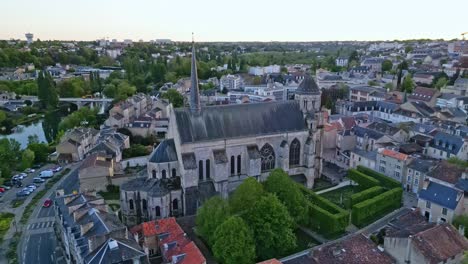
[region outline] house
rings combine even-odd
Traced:
[[[432,84],[433,80],[434,80],[434,76],[432,74],[422,73],[415,73],[413,76],[413,81],[417,84],[424,84],[428,85]]]
[[[94,192],[65,195],[59,191],[54,204],[56,234],[59,248],[63,251],[64,260],[68,263],[101,263],[102,257],[111,255],[118,262],[117,258],[126,263],[149,263],[146,255],[138,245],[127,236],[127,228],[122,224],[114,213],[110,211],[103,198],[97,196]]]
[[[411,101],[400,105],[398,110],[395,111],[395,114],[402,116],[408,117],[407,120],[402,120],[405,121],[413,121],[418,123],[422,123],[428,121],[431,116],[435,113],[434,109],[429,106],[424,102],[420,101]]]
[[[414,90],[412,94],[411,94],[407,97],[409,101],[420,101],[424,102],[428,105],[434,107],[436,104],[438,96],[439,98],[440,93],[437,89],[433,88],[428,88],[419,86],[414,89]]]
[[[353,87],[350,87],[350,98],[349,96],[350,101],[358,102],[359,101],[371,101],[371,98],[373,94],[378,92],[382,93],[386,93],[385,89],[380,87],[364,86],[357,86]]]
[[[367,128],[384,134],[390,137],[396,141],[400,143],[403,143],[408,141],[409,135],[407,132],[402,129],[398,127],[393,125],[393,126],[385,122],[373,122],[367,126]]]
[[[58,158],[57,159],[59,163],[67,163],[79,161],[84,159],[85,155],[89,152],[96,142],[99,135],[99,131],[95,129],[91,128],[75,128],[65,132],[64,136],[60,139],[60,143],[56,146],[56,150],[58,154]]]
[[[462,96],[454,94],[448,93],[443,93],[437,98],[436,102],[436,106],[441,107],[439,108],[453,107],[457,107],[457,102],[459,98],[462,98]]]
[[[362,127],[355,126],[351,131],[356,138],[356,147],[363,150],[368,151],[377,150],[378,148],[393,144],[394,140],[388,136],[384,135],[384,134],[377,131]]]
[[[378,150],[376,164],[376,170],[381,173],[385,175],[402,183],[404,187],[406,183],[406,177],[407,167],[411,160],[410,156],[390,149],[382,148]]]
[[[407,176],[405,189],[412,192],[416,194],[422,189],[424,180],[427,176],[429,172],[433,171],[433,170],[438,164],[438,162],[432,159],[414,158],[409,163],[407,166],[406,173]]]
[[[176,263],[205,264],[206,260],[194,242],[190,241],[190,240],[176,221],[174,217],[145,222],[130,229],[130,231],[148,256],[158,256],[162,257],[164,263]]]
[[[129,98],[114,105],[109,111],[109,117],[104,123],[107,127],[120,128],[124,127],[135,119],[151,111],[154,107],[153,99],[149,96],[141,93],[138,93]]]
[[[459,136],[453,135],[443,132],[437,132],[434,136],[427,149],[427,153],[426,154],[430,157],[438,159],[447,159],[451,157],[456,157],[462,160],[468,160],[468,140],[463,138]]]
[[[111,178],[114,176],[114,163],[112,158],[109,159],[105,153],[100,153],[96,152],[87,157],[82,163],[79,169],[78,176],[80,183],[80,191],[84,192],[87,191],[106,191],[106,186],[112,184]]]
[[[357,166],[362,166],[373,169],[375,170],[376,166],[375,168],[377,157],[377,150],[370,151],[366,151],[356,148],[350,152],[350,158],[351,156],[350,163],[350,167],[353,168],[357,168]]]
[[[382,62],[385,60],[382,58],[379,57],[375,58],[367,58],[365,59],[361,62],[361,66],[365,66],[369,67],[371,71],[376,72],[381,72],[382,66]]]
[[[386,234],[384,240],[384,248],[385,252],[394,258],[399,264],[410,263],[427,263],[431,264],[442,263],[461,263],[464,253],[468,248],[468,242],[464,236],[452,226],[448,224],[440,224],[428,223],[425,218],[421,216],[419,210],[414,210],[405,213],[399,217],[391,221],[386,228]]]
[[[425,180],[422,190],[418,193],[418,206],[421,210],[421,214],[430,222],[446,222],[451,223],[454,216],[463,213],[463,200],[464,193],[456,188],[451,187],[427,180]]]
[[[347,67],[348,63],[348,58],[344,57],[339,57],[337,58],[336,58],[335,62],[337,66],[343,67]]]
[[[396,261],[389,255],[381,250],[379,250],[376,244],[362,234],[357,234],[336,242],[329,243],[314,248],[307,252],[289,257],[279,260],[284,264],[329,264],[348,263],[352,264],[356,263],[363,264],[373,264],[377,263],[382,264],[387,264],[396,263]]]

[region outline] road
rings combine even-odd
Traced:
[[[42,201],[37,204],[42,208],[34,210],[23,235],[23,247],[20,251],[22,263],[28,264],[30,263],[39,264],[60,263],[56,260],[60,258],[60,250],[56,250],[57,245],[54,230],[54,210],[52,206],[48,208],[43,208]],[[54,199],[55,197],[55,189],[64,189],[65,194],[78,190],[79,185],[78,176],[78,166],[74,166],[71,172],[63,180],[50,194],[47,198]]]
[[[22,185],[24,186],[19,188],[13,187],[9,190],[6,191],[0,199],[0,202],[5,204],[3,205],[8,207],[12,200],[17,199],[16,194],[19,191],[25,187],[30,184],[33,184],[33,178],[38,177],[39,177],[40,172],[57,166],[58,165],[51,164],[47,164],[41,168],[30,174],[22,180]],[[27,197],[23,197],[25,198],[20,198],[23,199],[27,199]],[[34,195],[34,194],[37,190],[35,192],[30,195]],[[38,185],[40,184],[35,184]]]

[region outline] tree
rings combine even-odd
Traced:
[[[307,221],[308,212],[307,201],[303,194],[300,190],[296,182],[291,179],[288,174],[281,169],[274,169],[270,174],[264,184],[265,188],[267,192],[275,194],[278,198],[285,206],[288,209],[289,213],[296,223],[301,224],[305,224]]]
[[[174,108],[182,107],[184,103],[184,99],[183,97],[177,90],[173,89],[168,89],[168,91],[162,95],[163,98],[168,99],[170,103],[172,103]]]
[[[386,59],[388,60],[384,60],[382,63],[382,72],[387,72],[391,70],[392,70],[393,66],[393,64],[390,60]]]
[[[212,248],[215,257],[223,264],[246,264],[255,263],[255,246],[251,231],[245,222],[239,216],[232,216],[222,223],[215,231],[215,242]]]
[[[408,93],[412,93],[414,86],[415,86],[411,76],[412,75],[408,74],[403,81],[402,86],[402,91],[406,91]]]
[[[250,177],[245,180],[242,183],[234,192],[229,201],[230,210],[234,213],[238,213],[247,210],[252,207],[254,203],[260,199],[264,194],[263,186],[253,177]]]
[[[435,84],[435,88],[437,88],[439,90],[447,85],[448,82],[446,78],[442,77],[443,78],[438,79],[436,83]]]
[[[79,126],[94,127],[98,127],[97,117],[98,109],[91,109],[88,107],[83,107],[69,115],[63,119],[60,123],[57,131],[60,130],[66,131],[68,129],[74,128]]]
[[[293,231],[294,223],[286,208],[278,199],[274,194],[268,194],[261,197],[254,203],[252,208],[246,213],[242,215],[248,225],[253,231],[256,248],[256,254],[259,259],[268,259],[286,254],[296,247],[296,239]]]
[[[32,150],[28,149],[25,149],[22,153],[21,163],[22,165],[22,169],[30,168],[33,164],[35,159],[35,154]]]
[[[58,103],[58,96],[56,90],[55,85],[49,73],[45,71],[41,71],[39,74],[37,81],[38,85],[38,98],[40,102],[42,108],[56,108]]]
[[[400,63],[397,68],[397,90],[400,90],[401,86],[401,80],[403,76],[403,70],[407,70],[408,68],[408,63],[405,61],[404,61]]]
[[[384,86],[385,89],[389,91],[393,90],[393,83],[386,83]]]
[[[218,196],[215,196],[205,201],[203,205],[197,210],[196,223],[196,233],[205,239],[209,245],[213,245],[215,242],[215,230],[228,218],[229,214],[228,205],[227,201]]]
[[[27,149],[31,150],[34,154],[34,162],[37,163],[41,163],[46,162],[50,153],[48,145],[44,143],[29,143]]]

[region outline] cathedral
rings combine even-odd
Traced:
[[[291,178],[309,188],[313,187],[314,179],[320,176],[322,165],[321,157],[322,149],[321,144],[323,119],[320,110],[320,91],[314,80],[309,76],[303,80],[296,91],[294,100],[259,103],[212,106],[201,106],[198,83],[195,46],[192,42],[191,75],[191,83],[189,107],[183,108],[173,108],[171,103],[167,108],[169,123],[167,138],[157,146],[149,157],[147,167],[147,176],[134,179],[122,184],[120,193],[122,217],[125,224],[132,225],[145,221],[172,216],[193,215],[204,200],[216,195],[226,197],[248,177],[253,177],[262,183],[267,177],[272,169],[281,168],[289,174]]]

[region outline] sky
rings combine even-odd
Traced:
[[[412,39],[419,38],[442,38],[447,39],[460,38],[460,33],[468,31],[468,0],[394,0],[390,1],[374,0],[297,0],[290,1],[265,0],[72,0],[3,0],[1,4],[0,29],[0,39],[24,39],[24,32],[34,32],[34,39],[49,40],[94,40],[104,38],[123,40],[127,39],[148,41],[159,38],[167,38],[177,41],[191,41],[191,32],[195,32],[195,41],[293,41],[374,40]]]

